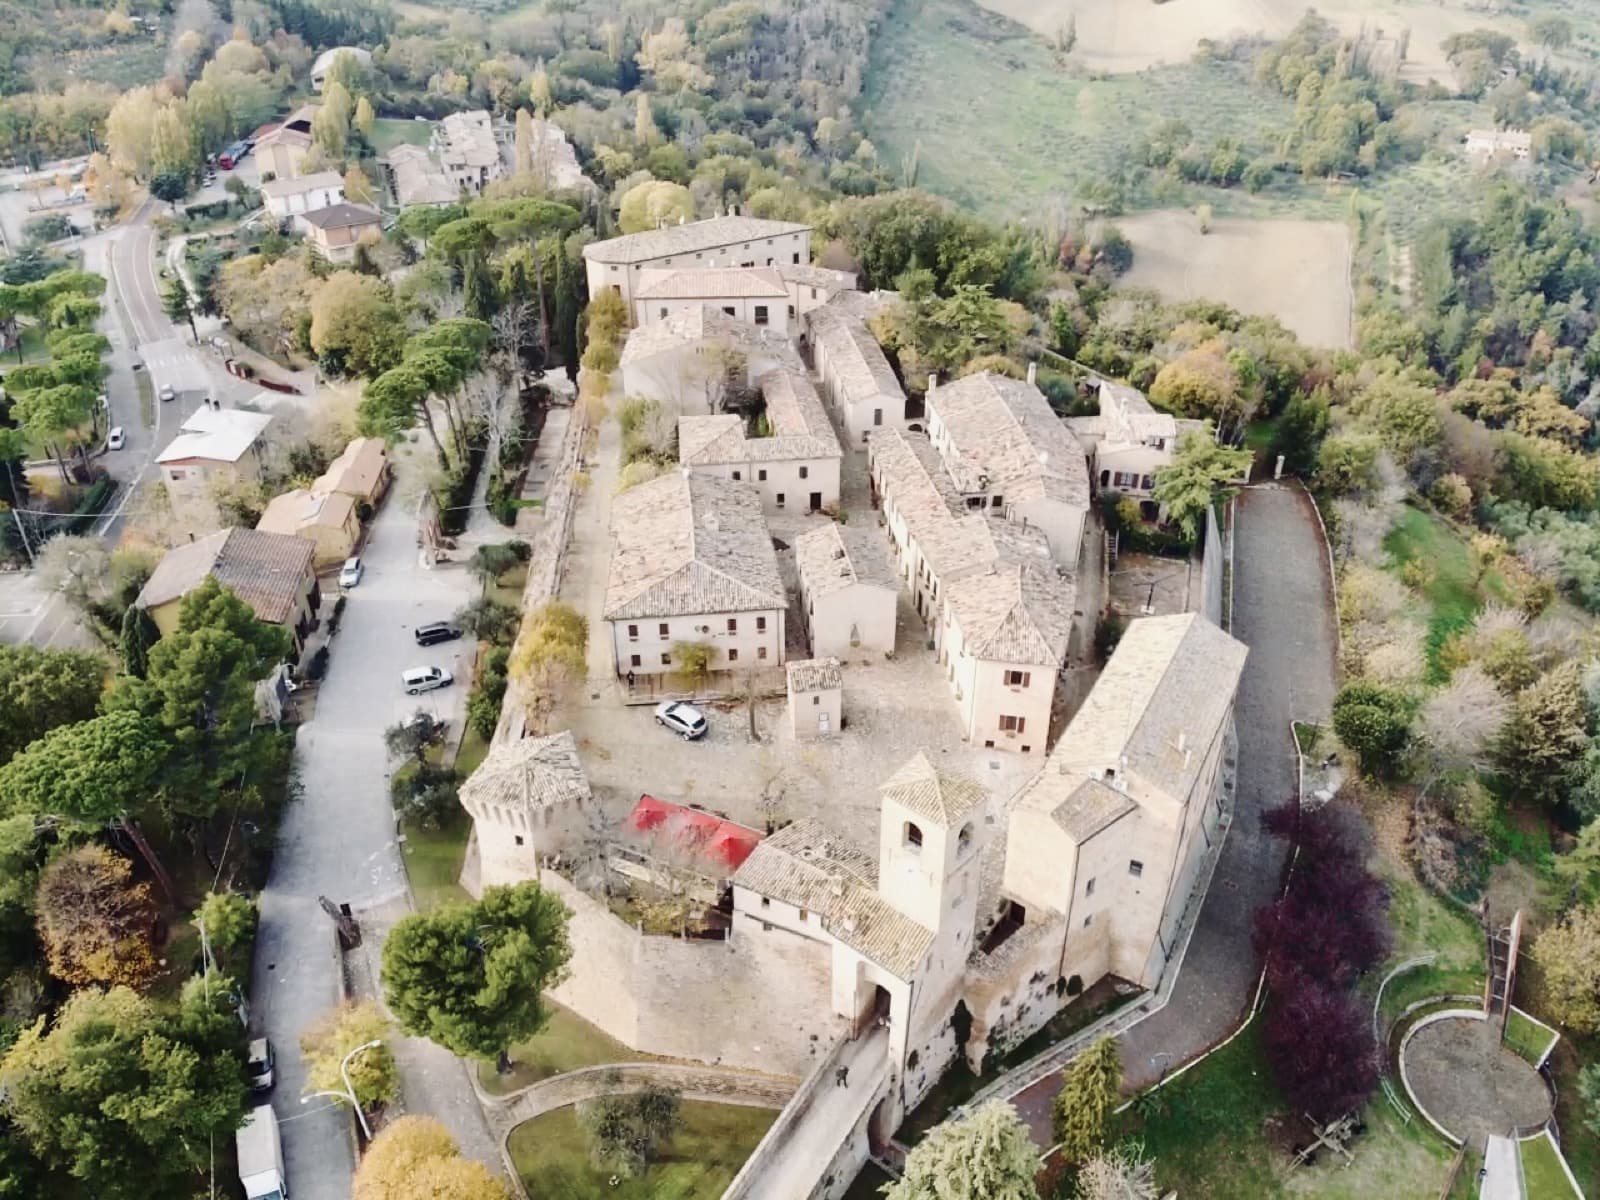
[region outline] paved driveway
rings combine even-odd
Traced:
[[[1285,845],[1261,832],[1260,812],[1292,796],[1297,781],[1289,721],[1327,719],[1335,689],[1336,636],[1326,553],[1311,503],[1296,489],[1267,487],[1244,492],[1238,504],[1233,593],[1234,635],[1251,647],[1235,709],[1239,752],[1235,817],[1176,985],[1165,1009],[1130,1029],[1121,1040],[1124,1075],[1130,1085],[1142,1088],[1231,1033],[1254,994],[1260,963],[1251,946],[1252,914],[1273,897],[1280,883]],[[1050,1104],[1060,1085],[1054,1075],[1013,1098],[1041,1145],[1051,1145]]]
[[[418,565],[412,507],[399,502],[406,490],[402,479],[380,514],[364,552],[367,574],[349,598],[312,720],[299,731],[296,758],[304,797],[285,814],[269,883],[261,898],[261,927],[254,972],[255,1018],[277,1046],[280,1076],[273,1103],[284,1126],[286,1165],[295,1200],[346,1200],[353,1163],[342,1114],[299,1102],[306,1074],[298,1046],[300,1032],[340,997],[333,925],[317,905],[320,894],[358,909],[394,903],[406,895],[402,861],[395,841],[382,730],[420,707],[459,725],[467,693],[470,648],[464,641],[418,650],[411,635],[415,624],[451,616],[476,586],[461,567],[425,570]],[[431,1074],[426,1083],[431,1111],[455,1116],[451,1126],[470,1151],[487,1144],[463,1067]],[[457,685],[413,698],[402,693],[398,675],[407,665],[440,664],[456,674]],[[324,610],[337,592],[330,588]]]

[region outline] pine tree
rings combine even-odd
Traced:
[[[635,130],[635,138],[640,146],[649,147],[660,140],[660,135],[647,94],[642,91],[637,95]]]
[[[145,678],[148,666],[149,650],[160,637],[159,631],[145,609],[134,603],[125,612],[120,635],[120,652],[125,673],[139,679]]]
[[[1081,1163],[1104,1144],[1110,1117],[1117,1103],[1122,1079],[1122,1071],[1116,1042],[1110,1038],[1103,1038],[1067,1065],[1062,1074],[1063,1086],[1054,1103],[1053,1112],[1054,1130],[1064,1160]]]
[[[464,258],[462,284],[466,314],[474,319],[486,321],[491,319],[499,306],[493,281],[479,254],[471,253]]]

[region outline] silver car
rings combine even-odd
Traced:
[[[453,681],[453,676],[448,670],[435,666],[423,666],[406,669],[401,676],[404,689],[408,694],[414,695],[450,685]]]
[[[360,557],[350,557],[344,562],[340,571],[338,580],[340,588],[349,588],[357,586],[360,582],[364,573],[364,565]]]
[[[694,740],[704,736],[708,730],[708,723],[703,713],[691,704],[677,701],[664,701],[655,707],[654,716],[657,723],[687,740]]]

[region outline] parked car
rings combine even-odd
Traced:
[[[122,450],[125,444],[125,433],[123,427],[118,426],[111,429],[107,437],[107,448],[112,451]]]
[[[402,674],[403,687],[407,694],[414,695],[450,685],[453,681],[453,675],[445,669],[435,666],[423,666],[406,669]]]
[[[708,730],[708,723],[703,713],[691,704],[675,701],[664,701],[656,706],[654,713],[656,722],[687,740],[694,740],[704,736]]]
[[[174,388],[170,386],[164,386],[158,391],[159,400],[164,403],[173,401],[176,397],[176,392]]]
[[[349,557],[344,563],[340,571],[338,581],[340,587],[347,588],[358,586],[364,574],[364,565],[359,557]]]
[[[247,1074],[252,1090],[258,1094],[270,1091],[275,1081],[275,1055],[270,1040],[264,1037],[251,1040],[248,1047]]]
[[[415,640],[419,646],[428,646],[460,638],[462,631],[446,622],[433,622],[418,626],[414,631]]]

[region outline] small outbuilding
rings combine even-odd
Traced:
[[[842,666],[837,658],[820,658],[794,661],[786,664],[787,694],[792,730],[796,739],[811,739],[831,736],[840,730],[842,722]]]
[[[802,534],[795,542],[802,608],[813,656],[849,659],[892,654],[895,648],[898,593],[898,580],[883,540],[873,531],[830,523]]]

